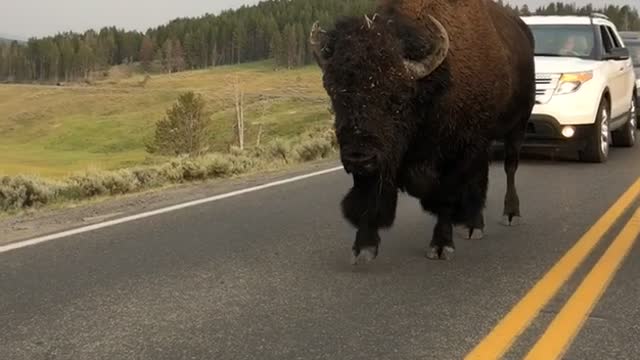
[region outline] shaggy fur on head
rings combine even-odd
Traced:
[[[349,18],[338,20],[335,29],[328,34],[329,41],[326,48],[330,58],[323,79],[325,88],[331,99],[336,118],[335,126],[338,139],[342,148],[365,146],[376,152],[384,175],[393,177],[399,166],[422,121],[426,109],[444,92],[449,82],[449,76],[446,63],[424,81],[414,81],[402,62],[406,59],[419,60],[431,52],[430,32],[408,18],[377,16],[370,30],[364,18]],[[356,126],[364,135],[356,137],[353,133]]]
[[[378,228],[392,226],[399,189],[419,199],[424,209],[439,217],[431,245],[439,250],[453,248],[450,232],[452,223],[462,223],[473,229],[484,226],[482,215],[487,192],[489,152],[493,139],[504,139],[506,149],[505,168],[509,183],[505,200],[505,216],[520,216],[514,179],[525,128],[535,99],[535,78],[533,60],[533,37],[523,22],[490,0],[382,0],[374,15],[339,19],[333,30],[323,34],[314,54],[323,72],[323,82],[335,112],[335,126],[344,164],[350,159],[375,157],[375,170],[367,172],[354,168],[354,186],[342,202],[343,215],[358,229],[354,251],[355,256],[363,246],[379,246]],[[417,78],[405,64],[405,60],[419,61],[441,48],[442,38],[430,16],[440,22],[447,32],[450,46],[444,62],[425,78]]]

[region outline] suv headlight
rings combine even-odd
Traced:
[[[571,93],[576,91],[585,83],[593,78],[593,73],[590,71],[586,72],[570,73],[564,73],[560,78],[555,93],[558,94],[566,94]]]

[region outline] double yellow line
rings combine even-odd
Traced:
[[[532,322],[542,309],[566,282],[599,243],[607,232],[635,201],[640,194],[640,178],[634,183],[581,238],[545,275],[471,352],[466,356],[465,360],[485,360],[500,359],[509,349],[515,341]],[[622,262],[631,249],[640,232],[640,210],[639,208],[584,280],[528,354],[525,360],[550,360],[559,359],[564,354],[583,325],[586,319],[614,276]]]

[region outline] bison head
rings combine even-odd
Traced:
[[[448,35],[442,24],[432,17],[420,25],[408,19],[390,18],[376,15],[372,17],[352,17],[338,21],[334,29],[328,32],[322,29],[315,23],[311,31],[310,42],[314,56],[323,73],[323,84],[330,98],[335,115],[335,128],[340,147],[341,158],[347,172],[370,175],[387,171],[394,172],[415,128],[411,124],[415,116],[417,84],[427,78],[447,57],[449,46]]]

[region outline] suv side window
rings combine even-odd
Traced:
[[[619,48],[623,47],[612,28],[610,26],[606,26],[606,28],[613,42],[615,48]]]
[[[603,49],[605,53],[610,53],[613,47],[613,40],[610,35],[605,26],[600,25],[599,27],[602,40],[603,48],[605,49]]]

